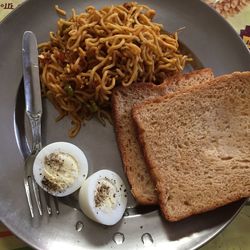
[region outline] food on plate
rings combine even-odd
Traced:
[[[167,78],[165,82],[160,85],[156,85],[148,83],[134,85],[127,87],[118,87],[112,94],[112,109],[114,120],[114,126],[116,133],[117,142],[120,150],[121,156],[123,162],[124,170],[131,186],[131,191],[138,203],[145,205],[150,205],[157,204],[157,195],[154,184],[152,180],[139,145],[137,140],[137,136],[132,117],[131,112],[133,105],[134,105],[146,100],[164,95],[170,92],[174,92],[185,88],[198,85],[209,80],[213,79],[213,74],[211,69],[205,68],[205,69],[194,71],[190,73],[182,75],[179,75]]]
[[[123,182],[121,178],[115,172],[108,170],[103,169],[97,172],[92,175],[86,180],[82,184],[79,194],[79,201],[80,207],[85,215],[91,219],[99,223],[106,225],[113,225],[117,223],[122,217],[125,211],[127,204],[127,194],[126,187]]]
[[[33,171],[34,177],[36,181],[44,190],[53,195],[60,197],[68,195],[74,192],[79,189],[83,181],[87,178],[88,170],[88,163],[84,153],[76,146],[70,143],[64,142],[55,142],[44,147],[38,154],[35,159],[33,167]]]
[[[118,85],[128,86],[136,82],[147,82],[160,83],[167,75],[182,71],[186,62],[191,59],[179,52],[178,33],[168,34],[162,30],[163,25],[153,22],[153,18],[156,14],[154,10],[146,6],[133,2],[119,5],[105,7],[99,10],[92,6],[87,7],[85,12],[78,14],[73,10],[72,16],[67,19],[59,18],[57,32],[50,32],[50,41],[40,44],[39,49],[39,61],[41,76],[42,91],[60,112],[59,119],[67,115],[72,119],[72,126],[68,133],[70,137],[76,136],[83,122],[96,115],[104,124],[106,118],[110,120],[109,110],[110,106],[110,97],[113,89]],[[64,15],[61,9],[57,5],[57,11]]]
[[[139,140],[143,149],[145,159],[156,185],[161,210],[166,218],[171,221],[177,221],[192,215],[211,210],[242,198],[250,196],[250,86],[250,72],[237,72],[232,74],[221,76],[209,82],[188,90],[166,95],[137,105],[132,110],[133,118],[138,129]]]

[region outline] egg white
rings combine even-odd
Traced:
[[[70,143],[66,142],[56,142],[48,145],[41,150],[37,155],[33,165],[33,174],[36,181],[40,187],[49,193],[55,196],[62,197],[71,194],[81,187],[81,186],[83,182],[87,177],[88,171],[88,162],[86,157],[82,150],[80,149],[76,146]],[[77,162],[79,174],[78,175],[75,179],[73,184],[61,191],[56,191],[52,190],[47,187],[42,183],[44,176],[44,166],[45,168],[44,162],[47,155],[47,157],[52,153],[62,153],[69,154]]]
[[[102,224],[107,225],[114,225],[122,218],[126,208],[127,204],[127,196],[126,187],[123,182],[119,175],[112,171],[103,169],[97,172],[92,175],[86,180],[82,184],[79,194],[79,204],[81,209],[86,216],[95,221]],[[98,185],[104,181],[107,184],[108,181],[111,187],[115,193],[111,192],[112,197],[109,197],[114,201],[113,203],[109,200],[106,204],[106,206],[100,206],[100,207],[96,205],[95,197],[97,190]],[[114,199],[113,194],[116,194]]]

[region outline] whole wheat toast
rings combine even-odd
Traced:
[[[131,192],[139,204],[150,205],[158,204],[158,198],[155,190],[155,186],[149,173],[142,153],[136,137],[136,133],[131,114],[131,112],[133,105],[149,99],[164,95],[167,93],[177,91],[182,88],[198,85],[213,78],[213,74],[211,69],[205,68],[205,69],[194,71],[190,73],[182,75],[178,75],[170,77],[161,85],[155,85],[151,83],[140,83],[132,85],[128,87],[120,87],[113,91],[112,98],[112,109],[115,131],[118,145],[123,163],[124,169],[131,187]]]
[[[133,108],[132,112],[138,131],[139,139],[143,149],[145,158],[153,178],[155,181],[161,209],[166,219],[174,222],[192,215],[211,210],[242,198],[250,196],[250,72],[236,73],[219,77],[209,82],[185,91],[181,91],[139,104]]]

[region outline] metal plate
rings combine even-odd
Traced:
[[[139,249],[146,246],[153,249],[193,249],[199,247],[213,237],[225,227],[239,211],[245,201],[240,201],[216,210],[175,223],[170,223],[164,220],[156,208],[139,208],[130,196],[128,213],[117,225],[110,227],[105,227],[89,220],[79,211],[76,196],[60,200],[61,215],[49,217],[45,215],[40,219],[31,220],[23,188],[23,158],[28,150],[24,133],[25,127],[23,90],[20,84],[22,76],[21,51],[21,43],[22,35],[25,30],[32,30],[37,36],[38,42],[48,41],[48,31],[55,30],[57,17],[53,7],[56,3],[69,12],[73,6],[78,12],[90,4],[98,8],[106,4],[121,3],[121,1],[97,1],[67,0],[63,1],[47,0],[32,0],[22,5],[3,21],[0,25],[0,77],[1,86],[0,97],[0,135],[1,141],[0,152],[0,198],[1,202],[0,211],[1,220],[19,237],[34,247],[40,249],[94,249],[98,248],[111,249]],[[181,41],[195,54],[205,67],[211,67],[217,75],[237,71],[249,70],[250,64],[250,57],[247,49],[232,27],[216,13],[199,0],[184,1],[180,0],[154,0],[139,1],[147,4],[157,11],[156,21],[163,23],[167,31],[174,31],[182,26],[187,28],[179,34]],[[43,132],[43,145],[56,141],[69,141],[77,145],[85,152],[89,162],[91,174],[98,169],[107,168],[114,170],[124,178],[125,180],[112,126],[102,127],[97,121],[93,120],[84,127],[75,139],[70,140],[67,136],[67,131],[70,126],[69,120],[65,119],[59,123],[55,123],[56,110],[48,103],[44,101]],[[84,224],[82,230],[76,230],[76,225],[79,220]]]

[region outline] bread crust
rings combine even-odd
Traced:
[[[137,186],[134,185],[133,177],[133,173],[131,173],[128,169],[131,164],[130,163],[129,156],[126,152],[127,149],[123,142],[124,141],[123,136],[123,132],[121,128],[123,122],[120,118],[119,106],[120,100],[119,98],[115,97],[115,96],[119,94],[124,90],[125,90],[125,87],[119,87],[113,91],[111,102],[112,102],[112,115],[114,123],[114,128],[116,136],[116,138],[118,146],[122,160],[125,174],[126,174],[131,187],[131,192],[138,203],[142,205],[157,205],[158,203],[158,198],[156,192],[150,195],[149,194],[145,194],[145,195],[139,190]],[[155,91],[157,87],[157,91],[161,90],[159,88],[159,87],[152,83],[138,83],[138,84],[128,87],[130,91],[139,91],[147,88],[148,90]],[[162,87],[162,91],[166,90]]]

